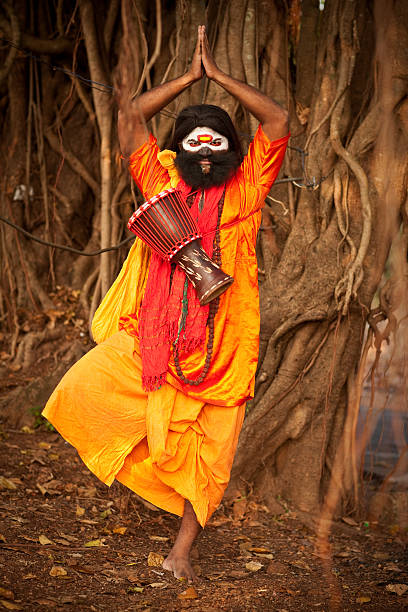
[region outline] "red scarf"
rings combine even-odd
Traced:
[[[165,382],[172,343],[177,340],[179,350],[189,353],[204,344],[209,306],[200,306],[194,287],[189,281],[187,291],[188,313],[184,329],[179,332],[186,275],[180,267],[176,266],[171,283],[171,264],[152,251],[148,277],[139,317],[139,340],[142,363],[142,384],[146,391],[156,390]],[[191,213],[203,235],[201,242],[203,248],[210,258],[212,256],[213,244],[218,218],[218,204],[224,189],[223,185],[205,190],[203,211],[199,213],[199,204],[202,192],[198,192],[190,209]],[[181,178],[177,188],[185,199],[190,194],[190,188]]]

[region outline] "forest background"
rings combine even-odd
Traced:
[[[92,344],[88,329],[93,313],[118,272],[130,245],[125,223],[141,199],[122,164],[117,140],[114,77],[124,39],[132,62],[135,94],[185,72],[192,56],[198,24],[206,23],[214,56],[221,69],[261,89],[290,111],[291,141],[282,171],[266,202],[258,244],[261,309],[261,343],[255,395],[243,427],[229,491],[233,497],[254,495],[278,515],[289,505],[307,516],[354,515],[394,521],[406,511],[407,432],[407,365],[403,355],[407,341],[408,270],[407,266],[408,10],[407,2],[318,0],[156,0],[64,1],[4,0],[0,10],[0,164],[0,252],[1,392],[3,425],[14,428],[30,425],[58,379]],[[162,146],[169,140],[177,113],[187,104],[209,102],[226,108],[236,124],[245,150],[256,129],[256,121],[219,87],[203,79],[152,120],[151,128]],[[391,416],[385,425],[397,456],[387,472],[373,477],[365,462],[368,444],[386,406]],[[365,410],[361,418],[361,396],[365,389]]]

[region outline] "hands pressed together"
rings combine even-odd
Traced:
[[[194,80],[198,81],[205,75],[210,79],[216,79],[216,77],[222,73],[215,62],[211,53],[205,26],[201,24],[198,28],[197,42],[191,64],[187,74]]]
[[[131,98],[129,89],[131,65],[125,62],[121,67],[118,84],[116,88],[116,97],[119,109],[118,120],[118,132],[120,144],[123,155],[128,156],[149,138],[146,124],[154,115],[171,102],[181,93],[205,75],[230,94],[261,123],[264,132],[271,141],[285,136],[288,132],[288,116],[286,111],[269,97],[256,88],[234,78],[221,70],[217,65],[212,55],[204,25],[199,25],[198,29],[197,42],[189,69],[182,75],[146,91],[141,94],[136,98]]]

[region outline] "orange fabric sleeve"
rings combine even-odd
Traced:
[[[158,158],[159,149],[156,138],[150,133],[149,139],[130,156],[129,163],[129,170],[134,180],[146,199],[148,199],[167,188],[170,179],[167,170],[164,169]]]
[[[246,209],[243,213],[248,214],[253,207],[250,205],[257,200],[265,198],[278,175],[284,158],[290,134],[275,141],[270,141],[264,132],[260,124],[254,138],[249,147],[248,152],[243,161],[240,168],[242,179],[249,191],[256,190],[256,198],[247,198]]]

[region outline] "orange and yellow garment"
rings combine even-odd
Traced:
[[[183,384],[177,377],[174,361],[170,359],[168,381],[174,386],[190,396],[213,404],[230,406],[239,405],[252,397],[258,356],[260,318],[259,314],[258,271],[255,248],[264,200],[278,174],[285,152],[289,135],[271,143],[259,126],[247,155],[232,179],[227,183],[223,211],[220,224],[220,244],[223,270],[234,278],[234,284],[221,296],[218,312],[215,319],[215,332],[212,361],[209,373],[203,383],[196,387]],[[131,335],[137,337],[138,312],[147,276],[146,261],[147,247],[137,238],[122,271],[96,313],[92,328],[95,340],[99,342],[118,329],[124,329]],[[151,136],[130,158],[130,172],[147,200],[167,188],[177,185],[177,175],[169,151],[163,161],[155,137]],[[201,348],[190,354],[180,356],[181,371],[190,379],[196,378],[204,366],[205,352]]]
[[[259,312],[255,244],[263,202],[278,173],[285,153],[288,137],[270,143],[260,126],[238,173],[227,184],[220,228],[222,269],[234,278],[234,283],[221,297],[215,324],[213,358],[207,379],[196,387],[185,385],[176,377],[174,361],[170,360],[167,381],[159,390],[147,393],[142,387],[137,332],[137,317],[147,278],[149,263],[149,249],[137,238],[119,275],[96,312],[92,329],[97,345],[69,370],[55,390],[42,413],[76,449],[88,468],[108,486],[117,479],[145,499],[167,511],[182,516],[185,498],[191,502],[199,522],[203,526],[219,504],[227,484],[244,415],[246,400],[252,396],[258,352]],[[171,153],[160,152],[155,139],[151,137],[130,158],[130,171],[147,199],[178,182]],[[187,377],[196,378],[204,364],[205,355],[201,349],[189,355],[180,355],[182,370]]]

